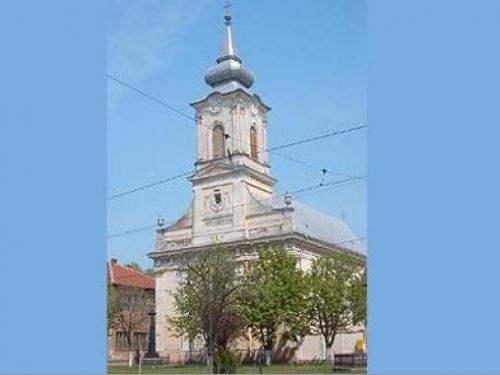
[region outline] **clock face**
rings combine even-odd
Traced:
[[[252,104],[250,108],[250,111],[253,116],[256,116],[258,112],[257,107],[256,108],[255,104]]]
[[[214,95],[209,99],[210,111],[213,113],[217,113],[221,110],[223,101],[222,97],[218,95]]]

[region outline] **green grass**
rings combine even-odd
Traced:
[[[275,364],[268,367],[263,367],[263,374],[318,374],[339,373],[366,374],[366,368],[351,369],[349,368],[335,369],[334,372],[329,364],[313,365]],[[142,366],[142,374],[209,374],[207,366]],[[136,366],[130,368],[125,366],[108,366],[108,374],[138,374],[138,367]],[[258,367],[254,366],[244,365],[237,368],[237,374],[259,374]]]

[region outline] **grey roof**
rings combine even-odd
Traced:
[[[323,213],[303,204],[294,201],[291,206],[293,207],[293,218],[295,230],[300,233],[305,235],[354,252],[361,254],[366,255],[366,249],[363,242],[355,235],[345,222],[332,216]],[[284,198],[280,197],[281,201]]]
[[[274,194],[272,199],[260,200],[253,196],[249,190],[248,190],[254,202],[253,208],[258,205],[269,210],[280,210],[288,208],[292,210],[292,218],[294,231],[309,238],[321,241],[333,246],[357,253],[363,255],[367,254],[366,248],[362,240],[356,236],[345,222],[332,216],[328,215],[296,201],[292,199],[292,203],[286,206],[283,195]]]

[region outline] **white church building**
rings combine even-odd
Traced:
[[[251,88],[254,82],[254,74],[244,66],[236,51],[232,33],[231,14],[225,14],[225,32],[222,51],[215,64],[205,73],[205,81],[212,89],[207,96],[192,103],[197,123],[197,152],[194,172],[190,179],[194,196],[185,213],[173,225],[158,228],[155,250],[148,255],[153,259],[156,278],[156,348],[160,356],[181,362],[193,348],[185,338],[175,336],[174,331],[169,328],[168,317],[176,315],[172,294],[180,282],[182,265],[190,253],[211,248],[217,242],[245,257],[262,247],[280,245],[298,258],[298,266],[306,271],[315,257],[334,252],[346,252],[364,262],[366,258],[366,250],[363,244],[343,221],[317,211],[295,201],[292,196],[277,194],[273,188],[277,181],[271,176],[267,149],[268,145],[267,131],[268,127],[267,114],[270,108]],[[323,338],[316,336],[309,336],[295,354],[295,360],[300,361],[325,359]],[[334,352],[338,354],[354,352],[356,341],[363,337],[363,331],[339,334],[334,343]],[[255,342],[244,342],[239,345],[251,352],[259,348]]]

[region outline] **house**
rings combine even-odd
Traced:
[[[136,353],[139,349],[142,355],[148,348],[148,335],[150,323],[150,318],[148,313],[154,310],[155,296],[155,279],[136,270],[126,266],[120,265],[116,259],[111,259],[107,264],[107,276],[108,284],[111,289],[107,292],[112,294],[119,308],[119,314],[121,318],[112,319],[114,323],[108,328],[108,362],[117,361],[126,361],[129,357],[129,352]],[[131,342],[131,349],[129,345],[129,337]]]

